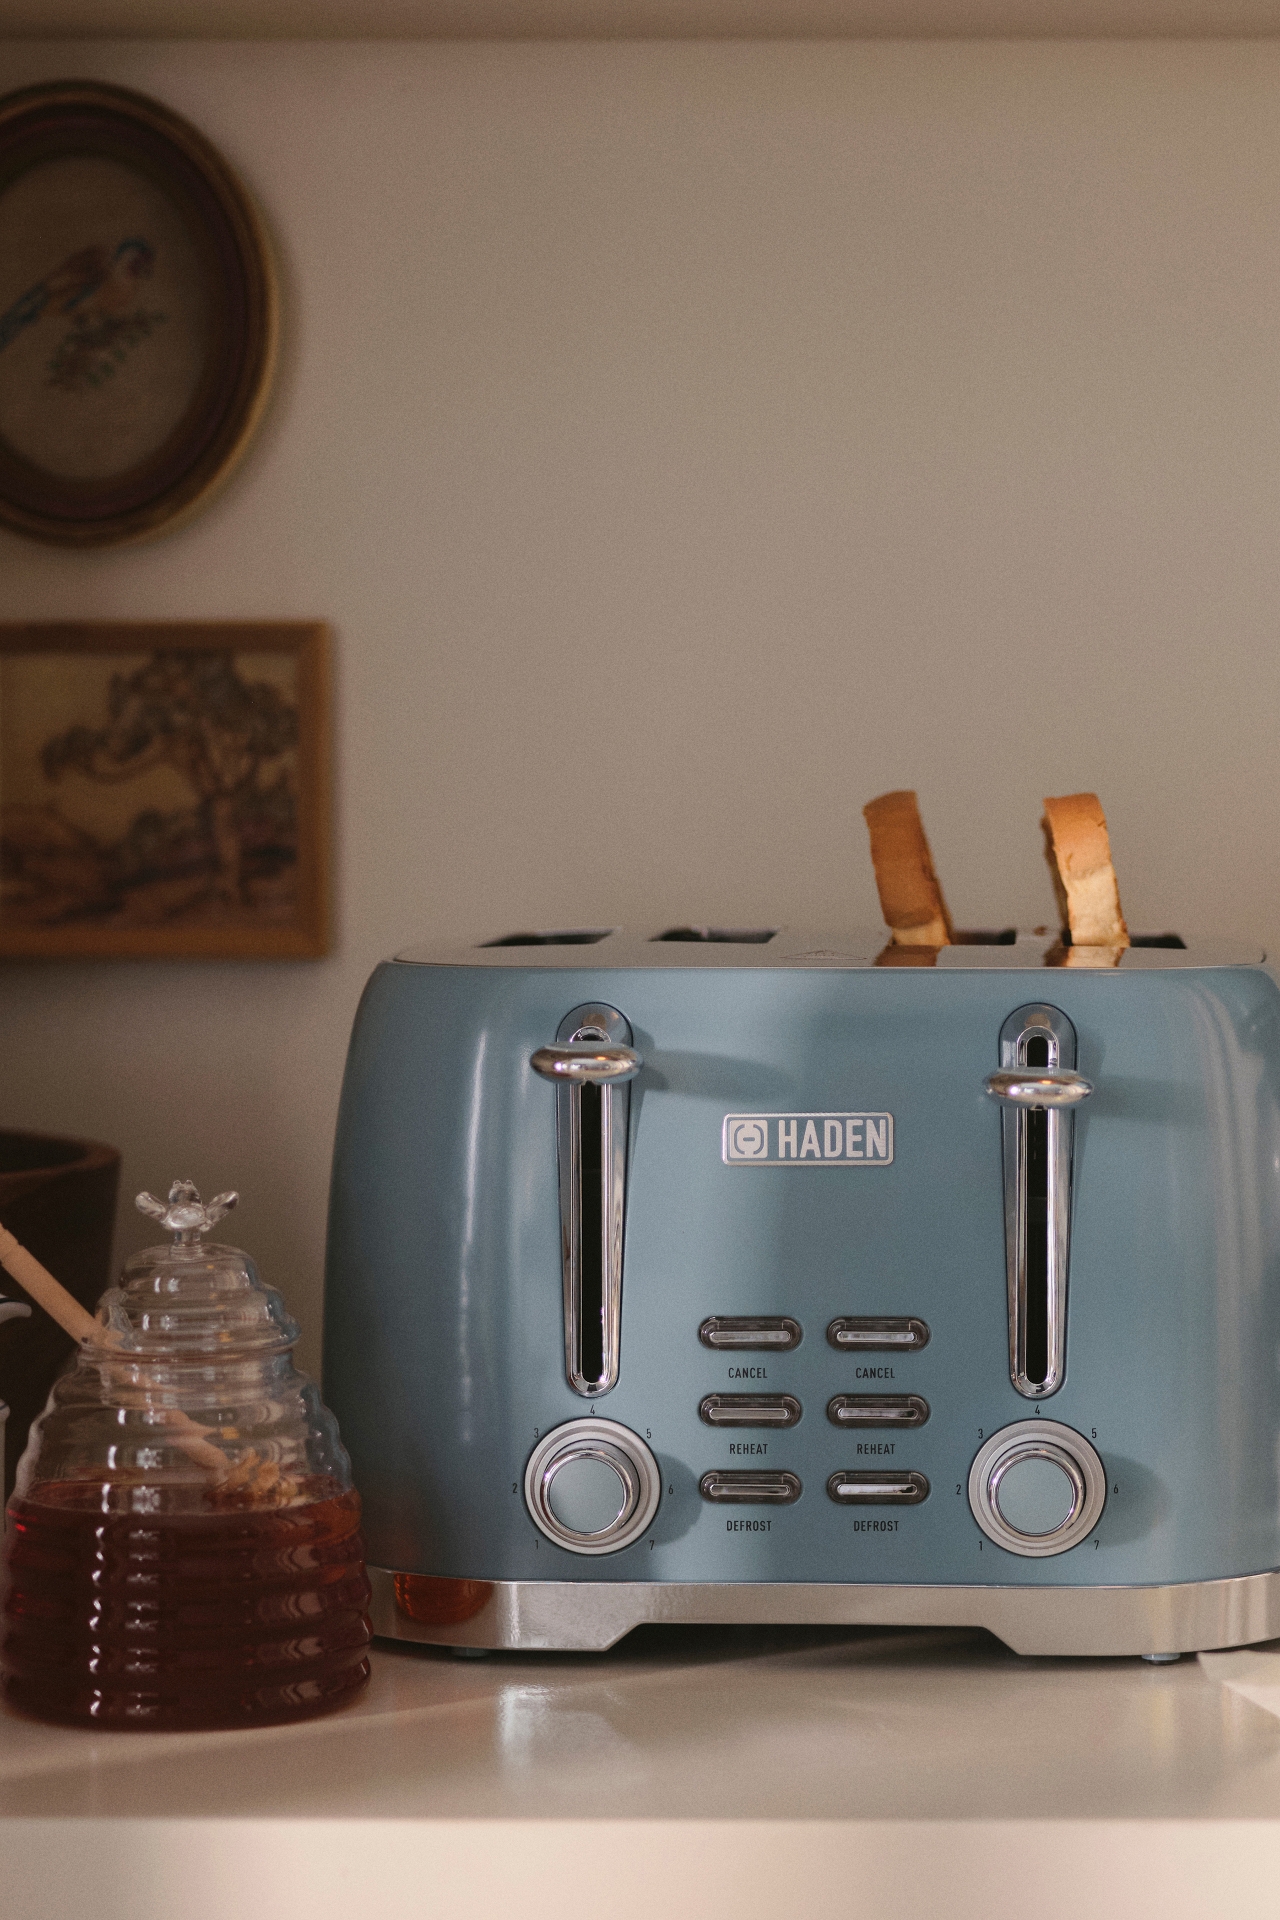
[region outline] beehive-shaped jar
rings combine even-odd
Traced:
[[[358,1502],[335,1422],[291,1357],[298,1332],[279,1295],[263,1286],[245,1253],[201,1238],[236,1200],[230,1193],[204,1206],[190,1182],[178,1182],[164,1203],[142,1194],[137,1204],[172,1230],[173,1241],[134,1256],[98,1308],[99,1335],[83,1341],[31,1431],[8,1512],[3,1636],[0,1661],[4,1694],[13,1704],[46,1719],[119,1728],[208,1728],[284,1721],[324,1712],[349,1700],[368,1679],[368,1596]]]

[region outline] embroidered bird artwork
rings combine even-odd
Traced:
[[[142,297],[143,283],[153,275],[156,249],[142,237],[125,237],[112,251],[102,244],[79,249],[17,299],[0,317],[0,353],[30,328],[58,320],[68,323],[46,366],[47,385],[68,393],[88,392],[101,386],[167,316],[145,307]]]

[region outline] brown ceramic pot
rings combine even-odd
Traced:
[[[0,1222],[91,1312],[110,1283],[113,1234],[121,1158],[119,1150],[99,1143],[0,1130]],[[71,1339],[33,1302],[31,1318],[10,1320],[0,1326],[0,1399],[11,1407],[5,1443],[4,1499],[7,1503],[30,1425],[42,1409],[53,1381],[74,1348]],[[29,1298],[19,1283],[0,1268],[0,1295],[21,1300]]]

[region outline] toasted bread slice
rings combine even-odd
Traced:
[[[895,945],[939,947],[951,944],[953,929],[933,866],[914,791],[895,791],[876,798],[863,808],[870,835],[872,860],[882,909]]]
[[[1044,799],[1047,850],[1059,900],[1070,932],[1072,949],[1079,947],[1123,949],[1129,945],[1129,935],[1123,915],[1112,860],[1105,815],[1097,796],[1091,792]]]

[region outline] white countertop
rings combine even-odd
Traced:
[[[70,1732],[0,1714],[0,1908],[5,1920],[60,1920],[88,1909],[96,1920],[253,1920],[258,1914],[329,1920],[587,1914],[785,1920],[791,1915],[1025,1916],[1268,1915],[1280,1913],[1280,1647],[1151,1667],[1136,1661],[1023,1660],[974,1632],[646,1630],[605,1656],[498,1656],[467,1662],[425,1649],[378,1648],[367,1694],[346,1712],[297,1727],[199,1735],[117,1735]]]

